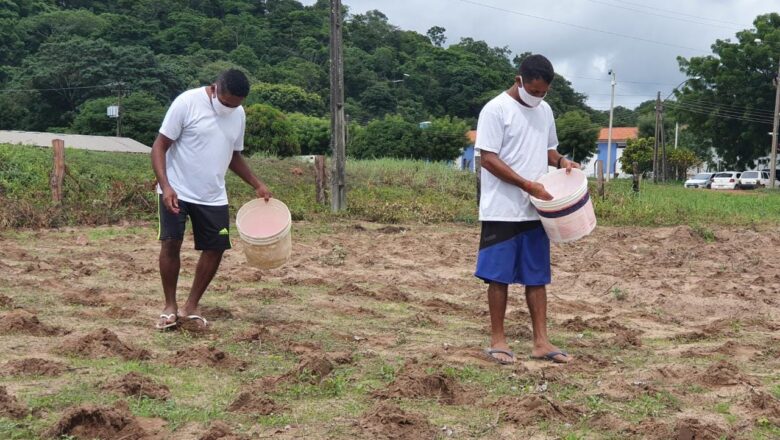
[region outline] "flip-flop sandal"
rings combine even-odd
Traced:
[[[551,361],[554,363],[563,364],[568,362],[557,359],[556,356],[563,356],[568,358],[570,356],[566,352],[560,351],[556,351],[547,353],[543,356],[529,356],[533,360],[542,360]]]
[[[192,314],[193,315],[181,316],[179,317],[182,318],[189,320],[198,320],[202,322],[202,327],[206,328],[210,325],[208,321],[204,318],[203,317],[198,315]]]
[[[162,326],[159,321],[155,326],[158,330],[163,330],[168,329],[174,327],[178,325],[178,318],[175,312],[170,314],[161,314],[158,319],[165,320]],[[173,318],[173,322],[167,322]]]
[[[512,351],[500,349],[485,348],[484,352],[490,360],[502,365],[512,365],[515,361],[515,355]],[[511,357],[511,361],[502,360],[496,357],[495,354],[504,354]]]

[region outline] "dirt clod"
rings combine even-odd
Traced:
[[[8,394],[8,393],[5,387],[0,387],[0,416],[17,419],[25,417],[28,414],[28,410],[21,404],[17,400],[15,396]]]
[[[224,369],[234,369],[242,372],[247,366],[246,362],[231,356],[220,350],[213,347],[197,347],[178,351],[168,360],[168,364],[179,367],[210,367]]]
[[[433,438],[436,434],[436,430],[422,415],[404,412],[397,404],[390,402],[380,402],[371,410],[366,413],[360,420],[359,424],[365,434],[365,438],[401,440],[413,440]]]
[[[59,376],[67,369],[66,365],[58,362],[35,358],[27,358],[7,362],[1,370],[3,375],[14,376]]]
[[[136,348],[121,341],[117,335],[104,327],[81,337],[75,338],[64,342],[60,351],[65,354],[77,355],[82,357],[93,358],[120,357],[125,360],[148,360],[151,356],[148,350]]]
[[[39,320],[37,316],[27,311],[19,309],[8,312],[0,318],[0,334],[8,335],[15,334],[22,334],[34,336],[52,336],[66,334],[62,329],[44,324]]]
[[[727,361],[720,361],[713,364],[701,375],[701,381],[704,385],[717,386],[730,386],[748,382],[750,381],[742,374],[737,366]]]
[[[641,347],[642,345],[641,339],[639,337],[639,332],[631,330],[624,330],[622,331],[618,331],[614,337],[609,340],[610,345],[622,348]]]
[[[231,428],[225,423],[221,421],[213,421],[209,428],[198,440],[245,440],[247,437],[233,433]]]
[[[675,438],[678,440],[716,440],[721,439],[724,433],[720,428],[703,424],[698,420],[689,418],[678,421],[678,422],[675,428]]]
[[[395,379],[386,389],[375,392],[374,396],[382,399],[395,398],[410,398],[414,399],[425,398],[436,399],[445,404],[459,404],[464,402],[468,399],[468,395],[463,388],[454,378],[448,377],[440,373],[428,373],[425,366],[418,364],[407,364],[397,375]]]
[[[170,391],[167,386],[158,384],[149,378],[135,372],[131,372],[116,380],[103,385],[102,389],[108,391],[113,391],[128,397],[147,397],[151,399],[166,400],[170,397]]]
[[[332,372],[334,367],[331,361],[327,358],[317,354],[303,357],[295,370],[295,374],[300,378],[309,376],[312,383],[319,383]]]
[[[275,403],[272,399],[267,396],[251,391],[246,391],[239,394],[233,403],[228,407],[228,411],[261,415],[268,415],[278,413],[283,409]]]
[[[570,421],[576,419],[580,413],[579,409],[554,402],[545,396],[533,395],[528,395],[520,398],[514,397],[503,397],[491,406],[501,411],[503,420],[515,423],[522,426],[527,426],[542,421],[550,421],[554,420],[565,421]]]
[[[67,410],[56,425],[50,428],[44,435],[49,438],[59,438],[63,436],[70,436],[79,439],[111,439],[138,440],[144,438],[147,434],[128,410],[120,407],[102,407],[91,405],[83,405]]]

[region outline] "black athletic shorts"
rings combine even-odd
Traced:
[[[192,203],[181,200],[177,201],[181,212],[177,215],[172,213],[165,208],[161,195],[158,195],[158,213],[159,219],[158,240],[183,240],[185,231],[186,220],[189,216],[192,225],[196,250],[224,250],[232,248],[229,237],[229,210],[228,205],[212,206]]]

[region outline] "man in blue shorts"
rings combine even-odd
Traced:
[[[553,65],[542,55],[531,55],[521,63],[520,71],[512,87],[486,104],[479,116],[476,145],[481,157],[481,194],[479,216],[482,225],[480,245],[475,276],[488,283],[488,301],[491,320],[491,345],[485,352],[493,360],[502,364],[515,363],[515,355],[507,344],[504,327],[509,284],[525,285],[525,294],[533,329],[533,346],[530,357],[561,363],[568,363],[572,358],[549,342],[546,325],[547,300],[546,285],[551,282],[550,243],[537,214],[530,202],[529,195],[544,200],[552,200],[551,196],[537,180],[548,172],[548,165],[569,170],[580,167],[556,152],[558,142],[552,109],[543,100],[554,78]]]
[[[175,327],[182,320],[192,321],[205,328],[209,321],[198,312],[199,301],[216,273],[225,250],[230,249],[228,200],[225,185],[225,173],[230,169],[254,188],[257,197],[269,200],[271,193],[264,183],[255,176],[241,155],[244,146],[245,114],[242,104],[250,89],[249,81],[241,71],[231,69],[222,73],[214,84],[184,92],[175,99],[168,110],[152,148],[152,164],[158,182],[159,238],[161,245],[159,262],[165,305],[156,326],[160,330]],[[196,250],[202,251],[198,262],[189,296],[181,309],[177,307],[176,292],[180,266],[180,253],[187,218],[191,220]]]

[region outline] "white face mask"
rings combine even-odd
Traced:
[[[211,98],[211,105],[215,112],[219,116],[226,116],[231,114],[236,108],[226,106],[219,101],[216,87],[216,85],[214,89],[215,93]]]
[[[534,108],[540,105],[546,96],[546,92],[543,97],[537,97],[532,95],[525,90],[523,83],[522,76],[521,79],[521,85],[518,89],[519,97],[520,95],[521,100],[529,106]]]

